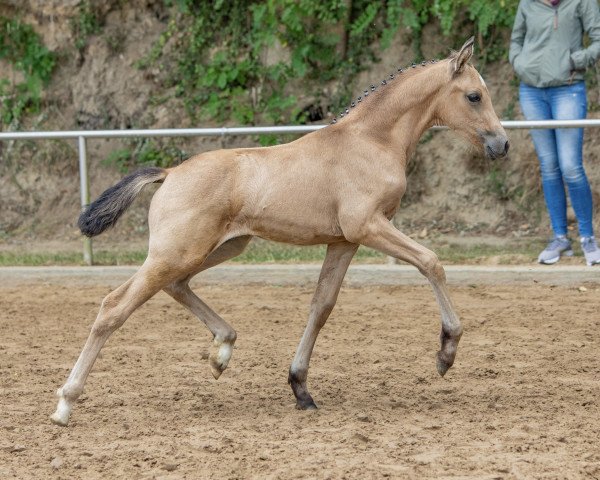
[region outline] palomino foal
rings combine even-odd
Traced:
[[[358,246],[362,244],[412,264],[430,281],[441,310],[441,348],[437,355],[437,371],[443,376],[453,363],[462,328],[446,289],[445,273],[436,255],[394,228],[390,222],[406,189],[406,164],[423,132],[433,125],[447,125],[493,158],[504,156],[509,146],[506,135],[493,109],[488,90],[476,69],[467,63],[473,52],[473,39],[468,40],[459,52],[446,59],[400,69],[377,87],[372,85],[344,112],[327,127],[285,145],[216,151],[200,154],[171,169],[147,168],[130,175],[103,193],[82,214],[78,223],[84,235],[95,236],[114,224],[145,184],[163,182],[153,198],[149,211],[149,247],[147,259],[135,275],[105,297],[86,344],[64,386],[58,390],[58,406],[51,418],[55,424],[67,425],[74,401],[81,395],[87,377],[102,346],[133,311],[162,289],[203,321],[215,338],[208,362],[216,379],[228,366],[236,336],[236,331],[209,307],[188,287],[192,276],[241,253],[253,236],[300,245],[328,244],[326,256],[311,305],[308,323],[290,369],[289,380],[300,409],[317,408],[306,386],[310,357],[318,335],[335,304],[344,275]]]

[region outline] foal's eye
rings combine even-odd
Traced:
[[[479,94],[475,93],[472,93],[467,95],[468,100],[472,103],[476,103],[481,101],[481,98]]]

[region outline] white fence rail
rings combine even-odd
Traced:
[[[21,132],[0,132],[0,141],[21,140],[66,139],[77,139],[78,143],[81,207],[83,208],[90,203],[86,140],[96,138],[182,137],[250,135],[271,134],[303,134],[316,131],[328,125],[299,125],[295,126],[232,127],[204,128],[172,129],[102,130],[74,131],[43,131]],[[600,127],[600,119],[585,119],[581,120],[551,120],[529,121],[501,121],[504,129],[540,129],[573,128]],[[84,237],[83,252],[84,262],[88,265],[93,265],[93,253],[91,239]],[[433,127],[437,130],[447,127]]]

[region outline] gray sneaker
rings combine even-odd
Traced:
[[[561,255],[572,256],[573,252],[570,240],[565,236],[557,236],[550,241],[546,248],[542,251],[538,257],[538,262],[542,264],[553,264],[559,261]]]
[[[591,236],[592,237],[582,237],[580,239],[583,252],[588,266],[592,266],[595,264],[600,264],[600,249],[597,244],[595,237]]]

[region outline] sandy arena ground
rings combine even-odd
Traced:
[[[452,286],[454,302],[463,319],[465,331],[455,366],[442,380],[436,373],[434,356],[438,346],[439,316],[433,295],[428,285],[344,287],[335,310],[316,344],[308,385],[321,410],[310,412],[296,411],[286,374],[306,321],[312,288],[287,286],[205,286],[195,290],[238,331],[238,341],[230,366],[218,382],[212,378],[206,359],[211,338],[206,328],[162,292],[140,308],[109,341],[95,366],[67,429],[52,425],[48,418],[55,408],[54,391],[64,382],[86,338],[101,299],[111,289],[107,283],[76,285],[58,281],[19,286],[5,282],[0,287],[0,478],[129,479],[161,478],[170,479],[316,479],[427,478],[443,479],[600,478],[600,285],[589,285],[584,292],[573,286],[522,285],[516,286]]]

